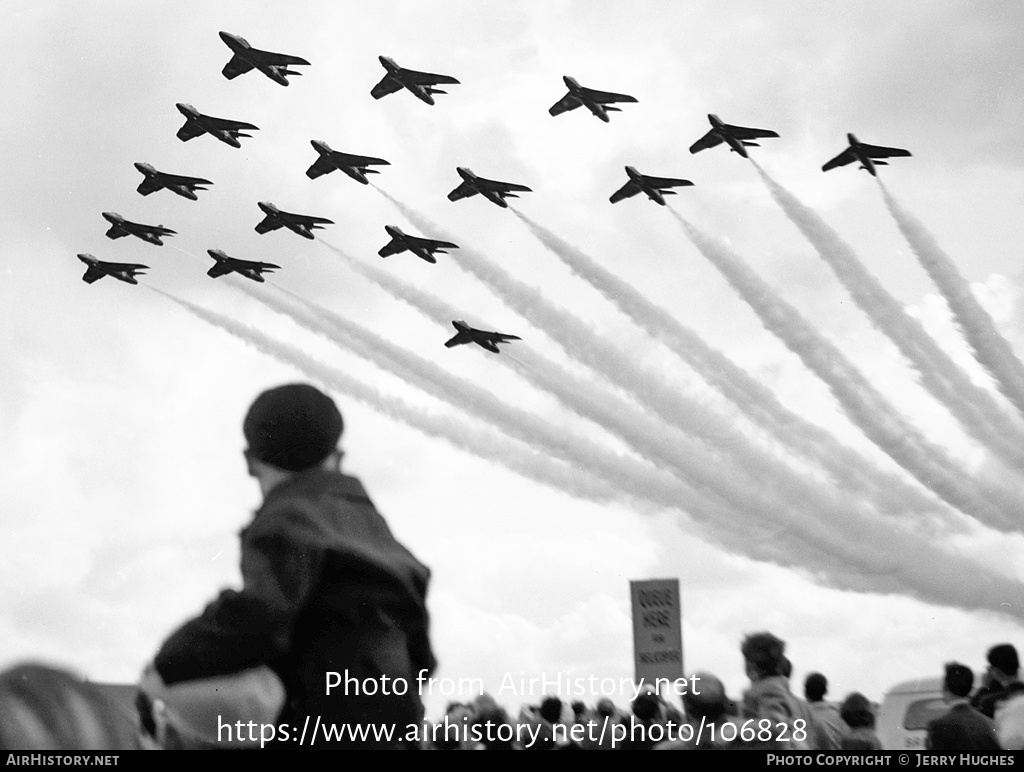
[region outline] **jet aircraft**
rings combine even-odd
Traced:
[[[102,216],[112,224],[106,233],[107,238],[115,239],[131,235],[155,245],[163,246],[162,237],[176,234],[176,232],[161,225],[154,226],[135,223],[127,220],[117,213],[113,212],[103,212]]]
[[[448,200],[455,201],[478,194],[482,195],[490,201],[503,208],[509,207],[504,198],[517,198],[516,192],[532,192],[530,188],[518,184],[489,180],[475,175],[470,169],[463,167],[457,167],[457,171],[464,181],[448,194]]]
[[[408,235],[396,226],[386,225],[385,229],[392,240],[379,250],[378,254],[383,258],[409,250],[418,257],[430,263],[437,263],[433,253],[444,254],[446,249],[457,249],[459,245],[449,242]]]
[[[134,163],[135,168],[144,175],[144,179],[136,189],[140,194],[145,196],[161,189],[167,189],[176,194],[194,201],[198,200],[195,190],[206,190],[206,186],[213,185],[210,181],[202,178],[170,174],[158,171],[148,163]]]
[[[309,62],[299,57],[265,51],[254,48],[242,37],[222,31],[218,35],[234,54],[222,71],[225,78],[232,79],[255,68],[277,83],[285,86],[289,86],[288,75],[301,75],[302,73],[287,69],[291,65],[309,65]]]
[[[244,130],[259,130],[256,126],[249,123],[213,117],[199,113],[192,105],[177,102],[176,107],[186,117],[186,122],[178,131],[176,135],[179,139],[186,142],[207,132],[217,139],[236,148],[241,148],[238,137],[251,137],[252,135],[243,133]]]
[[[257,261],[250,261],[232,257],[219,250],[208,249],[208,254],[216,261],[207,273],[208,276],[215,278],[234,272],[254,281],[263,283],[265,280],[261,274],[281,267],[276,265]]]
[[[366,168],[371,165],[391,165],[388,161],[382,159],[348,154],[333,150],[325,142],[317,140],[311,140],[312,145],[319,155],[316,161],[307,169],[306,174],[311,180],[338,169],[362,184],[368,184],[367,174],[378,173],[377,170]]]
[[[397,92],[402,88],[406,88],[419,99],[429,105],[435,105],[432,94],[443,94],[448,93],[433,87],[437,85],[459,84],[458,80],[449,76],[422,72],[401,68],[390,58],[383,56],[377,57],[387,71],[386,75],[373,87],[370,93],[377,100],[389,94]]]
[[[262,221],[255,226],[256,233],[263,234],[284,227],[307,239],[313,240],[315,237],[312,231],[323,227],[324,224],[334,224],[331,220],[320,217],[291,213],[280,210],[270,202],[258,202],[258,206],[266,215]]]
[[[689,148],[691,153],[696,153],[702,150],[717,146],[725,141],[733,151],[745,158],[749,158],[746,147],[759,145],[751,140],[761,138],[779,137],[776,132],[769,130],[729,125],[724,123],[715,114],[709,114],[708,118],[712,126],[711,130]]]
[[[825,164],[821,169],[825,171],[852,163],[856,161],[861,164],[860,168],[867,170],[873,176],[877,176],[876,166],[888,165],[887,161],[877,160],[882,158],[911,156],[910,152],[904,149],[876,146],[859,142],[851,132],[847,134],[849,147]]]
[[[614,203],[641,193],[646,194],[649,198],[662,206],[666,205],[664,195],[674,195],[676,191],[664,189],[673,187],[690,186],[694,185],[691,181],[683,179],[655,177],[641,174],[632,166],[626,166],[625,169],[629,178],[628,182],[610,197],[610,201]]]
[[[448,348],[463,344],[474,343],[494,353],[500,353],[497,344],[513,340],[522,340],[518,336],[494,332],[485,331],[473,328],[460,319],[452,322],[458,333],[444,344]]]
[[[136,275],[142,275],[142,271],[150,269],[147,265],[126,263],[104,262],[87,253],[81,253],[76,256],[87,265],[87,269],[82,278],[87,283],[91,284],[107,275],[124,282],[137,285]]]
[[[581,86],[575,79],[569,76],[563,76],[563,81],[568,89],[568,93],[557,102],[548,111],[553,117],[584,105],[594,116],[605,122],[609,122],[608,112],[621,111],[621,108],[609,106],[609,103],[620,102],[638,102],[633,96],[596,90]]]

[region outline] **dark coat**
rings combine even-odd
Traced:
[[[931,750],[978,751],[1000,751],[992,722],[965,701],[954,704],[944,715],[929,721],[926,745]]]
[[[325,723],[392,723],[400,733],[423,716],[416,675],[432,673],[436,665],[428,637],[428,617],[425,601],[430,571],[395,539],[358,480],[333,471],[305,470],[272,489],[249,526],[241,532],[242,591],[225,591],[198,616],[177,630],[162,646],[153,663],[166,684],[230,673],[266,663],[279,675],[287,690],[287,703],[279,721],[301,726],[308,715]],[[342,683],[326,693],[327,673],[339,673]],[[406,695],[396,694],[396,679],[404,679]],[[367,694],[370,685],[378,694]]]

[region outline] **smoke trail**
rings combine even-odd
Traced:
[[[819,333],[791,306],[783,300],[741,260],[723,245],[703,234],[674,211],[670,210],[695,246],[726,278],[758,315],[764,324],[820,378],[826,383],[846,413],[870,439],[920,482],[934,491],[952,506],[999,530],[1008,531],[1017,528],[1006,513],[1019,511],[1020,500],[1003,489],[988,491],[962,470],[958,470],[942,449],[931,444],[903,419],[836,347]],[[996,506],[989,500],[988,495],[994,495]]]
[[[878,181],[887,207],[923,267],[945,298],[956,322],[977,360],[993,378],[1000,392],[1024,415],[1024,367],[1006,340],[1000,335],[992,318],[976,299],[968,283],[960,274],[954,262],[941,248],[922,223],[899,205],[879,179]]]
[[[841,488],[862,493],[879,502],[884,511],[933,513],[938,502],[900,477],[879,470],[859,454],[841,443],[828,432],[784,407],[770,390],[675,319],[672,315],[643,296],[631,285],[614,275],[587,255],[521,213],[515,212],[536,238],[580,277],[586,281],[654,338],[662,340],[675,354],[692,367],[709,383],[759,425],[792,450],[824,468]]]
[[[900,304],[867,270],[850,247],[821,218],[768,176],[757,163],[752,162],[774,199],[829,266],[876,328],[889,337],[920,375],[922,385],[952,413],[967,432],[1008,464],[1011,469],[1019,469],[1024,462],[1024,434],[988,392],[976,386],[915,320],[907,315]]]
[[[441,439],[458,448],[491,462],[499,463],[520,475],[578,498],[604,504],[635,500],[601,478],[567,465],[556,462],[517,441],[511,440],[491,430],[485,430],[466,422],[451,414],[433,415],[392,395],[387,395],[337,369],[324,364],[303,353],[274,340],[254,328],[186,301],[150,286],[153,290],[186,309],[205,321],[226,331],[274,359],[294,367],[331,389],[337,389],[383,415],[405,424],[427,436]]]
[[[751,523],[736,523],[726,512],[720,514],[711,534],[721,543],[757,558],[779,563],[784,566],[810,568],[818,579],[842,588],[903,593],[927,602],[946,606],[951,605],[971,610],[984,608],[1019,617],[1023,615],[1019,583],[964,560],[908,533],[899,533],[900,543],[894,544],[889,533],[871,534],[878,538],[878,549],[868,549],[863,556],[870,567],[865,571],[851,570],[844,565],[840,556],[805,548],[794,555],[784,553],[781,545],[790,535],[783,530],[772,533]],[[449,417],[433,420],[391,397],[387,397],[342,373],[278,343],[252,328],[154,289],[211,324],[221,328],[279,360],[298,368],[317,380],[342,391],[387,415],[431,436],[439,437],[486,458],[493,458],[495,443],[505,445],[505,439],[485,433],[481,435],[468,425],[460,426]],[[563,481],[564,469],[552,477],[551,461],[517,451],[513,457],[521,474],[560,488],[564,482],[578,481],[576,474]],[[592,479],[583,486],[584,494],[593,495]]]

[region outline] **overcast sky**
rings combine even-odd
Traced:
[[[852,165],[821,173],[852,131],[861,141],[911,150],[879,173],[893,199],[942,248],[1009,345],[1022,352],[1021,246],[1024,241],[1024,11],[1017,2],[593,2],[372,2],[84,4],[7,0],[0,35],[8,66],[0,123],[7,161],[0,179],[0,447],[2,507],[0,665],[31,657],[67,664],[97,680],[133,680],[169,631],[238,579],[238,532],[260,500],[242,460],[241,418],[260,390],[307,379],[331,389],[345,415],[345,470],[360,477],[399,538],[432,569],[432,634],[442,677],[480,679],[495,693],[505,677],[632,675],[629,580],[678,577],[682,588],[685,669],[717,672],[735,696],[746,686],[739,643],[744,634],[768,628],[788,642],[797,682],[814,669],[828,674],[835,699],[857,689],[877,700],[894,681],[937,673],[952,658],[980,667],[989,644],[1021,641],[1024,481],[1013,461],[1024,421],[971,351],[871,176]],[[775,396],[788,418],[760,424],[705,377],[571,270],[515,212],[603,270],[673,319]],[[914,364],[855,301],[821,253],[852,255],[955,364],[925,354]],[[714,253],[740,259],[760,277],[761,317],[696,245],[669,210],[641,197],[610,204],[625,167],[695,182],[668,201]],[[255,71],[228,82],[221,29],[243,36],[255,47],[302,56],[312,64],[285,89]],[[403,91],[375,101],[368,92],[384,73],[376,57],[460,79],[430,107]],[[779,132],[750,153],[777,188],[774,196],[753,165],[721,146],[693,155],[687,149],[709,129],[707,116]],[[338,172],[310,181],[311,140],[390,161],[365,187]],[[206,135],[181,143],[176,102],[259,126],[236,150]],[[636,97],[605,124],[582,109],[551,118],[547,109],[565,94],[562,78]],[[207,278],[207,248],[280,265],[262,302],[244,280]],[[533,188],[504,211],[479,197],[449,203],[459,167]],[[333,220],[317,244],[285,231],[257,235],[258,201]],[[381,260],[385,223],[461,245],[432,266],[407,253]],[[443,348],[454,330],[428,309],[454,309],[472,325],[521,336],[497,356],[474,346]],[[163,191],[142,198],[134,162],[214,181],[194,202]],[[139,285],[82,282],[81,254],[151,266]],[[104,210],[178,231],[160,248],[132,238],[107,240]],[[267,303],[294,303],[276,285],[360,328],[341,336],[322,310],[318,332]],[[242,325],[234,334],[153,289]],[[784,304],[801,318],[785,334],[768,328]],[[388,361],[383,343],[357,347],[365,330],[398,347]],[[852,489],[843,468],[865,470],[866,486]],[[799,218],[828,242],[813,245],[796,226]],[[831,342],[824,371],[807,364]],[[503,693],[510,707],[542,695]],[[782,435],[817,448],[802,457]],[[808,209],[783,210],[786,194]],[[428,697],[435,714],[449,696]],[[945,402],[927,384],[947,385]]]

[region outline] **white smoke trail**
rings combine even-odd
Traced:
[[[876,549],[862,551],[861,560],[851,567],[844,562],[843,555],[823,553],[800,543],[790,546],[791,533],[740,517],[741,513],[717,510],[709,534],[722,545],[759,559],[813,571],[818,581],[841,588],[863,591],[903,593],[927,602],[973,609],[984,608],[1021,617],[1020,584],[916,538],[912,533],[900,531],[862,534],[868,542],[872,534],[879,540]],[[506,447],[508,440],[453,421],[450,417],[433,419],[303,354],[270,339],[258,331],[229,318],[155,290],[161,294],[218,327],[333,388],[337,388],[390,417],[491,460],[496,456],[496,443]],[[522,475],[570,491],[579,483],[583,497],[594,499],[595,481],[588,476],[566,475],[564,468],[551,466],[551,461],[521,451],[510,455],[505,448],[497,454]],[[698,496],[686,499],[700,504],[703,500]],[[671,506],[680,511],[678,498]],[[705,519],[714,513],[702,511]]]
[[[999,333],[993,320],[974,295],[969,284],[960,274],[953,260],[941,248],[922,223],[900,206],[879,179],[878,181],[887,207],[923,267],[947,301],[956,323],[978,361],[994,380],[1001,393],[1024,415],[1024,367],[1006,339]]]
[[[784,407],[770,390],[723,354],[706,343],[694,332],[684,326],[669,313],[646,298],[627,282],[614,275],[587,255],[521,213],[515,212],[534,236],[572,270],[653,337],[661,340],[678,356],[697,371],[706,381],[745,413],[752,420],[793,451],[826,470],[839,487],[868,497],[877,502],[883,511],[933,513],[939,502],[902,478],[878,469],[858,453],[842,444],[830,433]]]
[[[522,476],[578,498],[604,504],[636,500],[605,480],[572,466],[556,462],[524,444],[506,437],[490,429],[482,429],[451,414],[433,415],[392,395],[387,395],[339,370],[322,363],[304,353],[273,339],[252,327],[149,286],[153,290],[186,309],[205,321],[226,331],[278,361],[294,367],[331,389],[336,389],[383,415],[400,422],[428,436],[444,440],[455,447],[491,462],[497,462]]]
[[[758,315],[762,322],[826,384],[845,412],[873,442],[924,485],[930,488],[952,506],[994,528],[1005,531],[1016,530],[1019,526],[1016,518],[1009,515],[1020,510],[1020,499],[1004,489],[986,486],[975,481],[966,470],[958,469],[945,452],[921,436],[870,384],[839,350],[800,315],[798,311],[783,300],[752,270],[726,247],[702,233],[674,211],[670,210],[699,251],[717,268]]]
[[[736,514],[721,510],[710,532],[718,542],[756,558],[791,567],[809,568],[818,580],[841,588],[863,591],[899,592],[929,603],[968,609],[987,609],[1022,618],[1022,588],[1017,582],[976,565],[908,533],[900,533],[901,543],[893,546],[888,533],[876,534],[878,548],[864,551],[862,562],[868,565],[850,570],[840,556],[805,548],[798,551],[780,546],[790,537],[784,529],[772,531],[736,519]],[[218,326],[272,357],[297,368],[332,389],[338,389],[378,411],[423,432],[490,459],[496,456],[495,444],[504,446],[508,440],[453,421],[450,416],[431,418],[393,398],[276,341],[253,328],[165,293],[154,290],[211,324]],[[517,451],[514,455],[520,474],[565,490],[561,485],[581,480],[575,473],[566,477],[564,468],[553,475],[550,460]],[[589,499],[600,486],[587,479],[582,490]],[[869,542],[871,534],[863,534]]]
[[[871,322],[894,343],[919,374],[923,386],[946,407],[968,433],[1015,470],[1024,465],[1024,431],[987,391],[978,387],[935,342],[917,321],[906,314],[902,306],[869,272],[853,251],[832,228],[788,191],[772,179],[757,163],[752,162],[774,199],[829,266]]]

